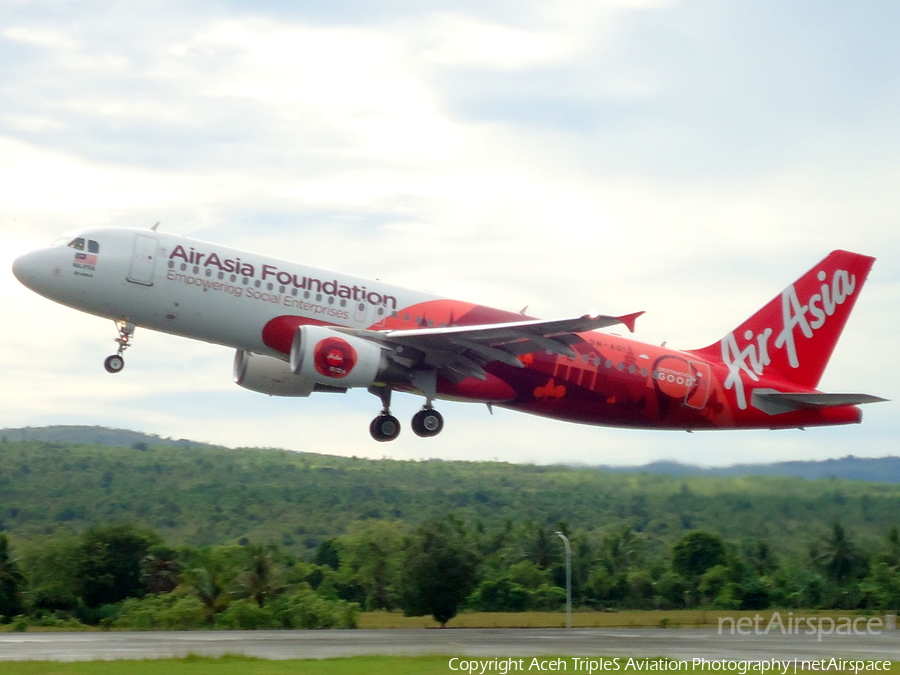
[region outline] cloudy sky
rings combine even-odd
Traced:
[[[113,378],[102,369],[102,359],[115,349],[112,323],[56,305],[19,286],[8,269],[15,256],[84,226],[159,226],[167,231],[392,282],[546,318],[645,310],[635,337],[689,349],[714,342],[835,247],[873,254],[879,258],[821,385],[824,390],[870,393],[898,400],[900,253],[897,183],[900,179],[900,16],[893,1],[856,3],[759,0],[376,1],[310,2],[194,0],[140,2],[6,0],[0,4],[0,226],[7,242],[0,253],[0,427],[94,423],[229,445],[266,446],[371,457],[636,464],[663,458],[705,464],[899,454],[900,423],[894,402],[868,407],[863,426],[825,430],[685,433],[583,427],[480,406],[442,403],[446,430],[435,439],[418,439],[408,428],[393,444],[374,443],[367,432],[379,402],[364,392],[283,401],[242,390],[231,383],[231,350],[139,330],[125,370]],[[412,396],[396,396],[394,410],[405,421],[422,403]]]

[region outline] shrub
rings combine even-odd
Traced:
[[[307,587],[302,587],[292,592],[279,596],[268,606],[278,627],[298,629],[329,628],[357,628],[356,616],[358,605],[341,600],[329,600],[322,597]]]
[[[240,599],[230,603],[227,608],[215,616],[214,627],[222,629],[234,629],[251,630],[276,628],[275,621],[271,611],[266,607],[261,607],[251,600]]]
[[[202,602],[193,594],[170,593],[157,596],[149,595],[141,599],[129,599],[124,601],[118,616],[112,623],[113,627],[137,630],[187,630],[201,628],[208,625],[208,617],[206,609]]]

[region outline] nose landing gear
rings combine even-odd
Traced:
[[[125,364],[123,356],[124,351],[130,346],[130,342],[135,330],[135,324],[123,320],[115,321],[119,336],[115,341],[119,346],[117,353],[106,358],[104,362],[104,367],[108,373],[115,374],[121,372]]]
[[[121,371],[124,367],[124,360],[122,356],[118,354],[115,354],[107,357],[104,362],[104,367],[106,371],[112,374],[115,374]]]

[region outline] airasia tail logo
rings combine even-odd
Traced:
[[[357,361],[357,355],[355,349],[347,342],[339,338],[329,337],[320,341],[314,349],[313,361],[316,371],[323,376],[337,379],[345,377],[350,373]]]
[[[822,282],[818,292],[809,296],[803,305],[800,300],[793,284],[781,293],[782,324],[773,344],[774,349],[783,349],[792,368],[800,367],[795,338],[798,327],[804,338],[812,338],[836,311],[856,291],[856,277],[845,270],[836,270],[829,283],[826,271],[819,271],[816,278]],[[749,329],[744,332],[745,345],[740,347],[733,332],[722,341],[722,359],[728,369],[728,375],[725,381],[725,389],[734,389],[739,409],[747,409],[747,404],[743,376],[756,383],[771,363],[769,343],[777,328],[767,327],[758,334]]]

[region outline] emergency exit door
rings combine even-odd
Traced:
[[[152,287],[154,270],[157,254],[158,242],[156,237],[140,234],[136,234],[129,271],[127,277],[128,282]]]

